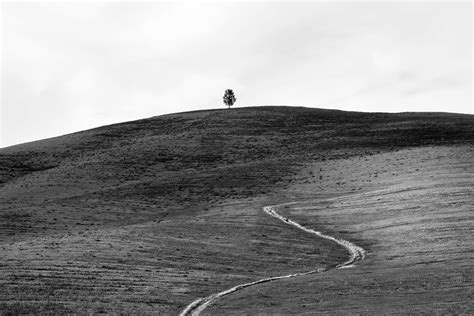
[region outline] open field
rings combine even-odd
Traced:
[[[262,212],[264,206],[290,202],[298,203],[279,210],[282,214],[307,226],[351,241],[367,250],[369,255],[357,267],[262,284],[227,296],[204,311],[219,314],[224,312],[301,313],[307,312],[404,313],[416,312],[472,313],[472,249],[474,166],[474,120],[472,116],[441,113],[376,114],[282,107],[256,107],[217,111],[203,111],[169,115],[109,126],[46,140],[0,149],[0,310],[4,313],[165,313],[176,314],[195,299],[258,279],[326,267],[345,261],[348,256],[347,250],[332,242],[302,233]]]

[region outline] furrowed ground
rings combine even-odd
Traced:
[[[278,311],[284,314],[326,313],[335,314],[434,314],[438,315],[455,314],[474,314],[474,308],[472,292],[474,288],[473,274],[474,246],[472,242],[474,221],[472,210],[474,203],[474,146],[438,146],[406,149],[395,152],[377,154],[369,156],[335,160],[328,163],[315,163],[307,166],[306,172],[319,170],[324,181],[314,180],[296,183],[287,189],[286,193],[299,203],[280,209],[280,213],[306,226],[353,242],[362,247],[368,252],[365,259],[354,268],[338,270],[255,286],[225,298],[210,308],[208,312],[217,314],[248,313],[266,314]]]
[[[315,239],[274,220],[262,212],[262,206],[295,201],[302,202],[286,210],[288,216],[327,232],[339,234],[369,250],[369,257],[356,268],[293,280],[271,283],[230,296],[208,311],[256,311],[269,312],[340,311],[340,303],[353,299],[345,308],[362,313],[362,306],[373,312],[395,306],[405,299],[403,288],[425,309],[435,300],[443,312],[468,310],[458,292],[471,293],[473,288],[468,263],[470,249],[463,241],[472,237],[472,218],[465,207],[471,205],[474,132],[474,116],[442,113],[411,113],[393,114],[348,112],[290,107],[252,107],[227,110],[188,112],[113,125],[41,141],[0,149],[0,311],[7,313],[73,312],[86,313],[176,313],[194,299],[264,277],[304,271],[341,262],[347,255],[346,250],[328,241]],[[440,291],[430,295],[429,274],[436,272],[438,284],[447,284],[444,297]],[[425,245],[434,248],[433,237],[439,250],[430,264]],[[384,285],[379,292],[387,301],[374,300],[374,282]],[[416,276],[425,287],[405,288]],[[419,237],[414,243],[408,231]]]

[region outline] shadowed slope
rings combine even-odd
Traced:
[[[207,203],[225,197],[243,197],[265,193],[300,163],[364,153],[369,150],[392,149],[396,147],[473,142],[473,116],[436,113],[377,114],[283,107],[255,107],[230,110],[202,111],[169,115],[108,126],[55,138],[0,149],[0,176],[2,212],[0,216],[4,225],[13,224],[14,228],[2,227],[3,236],[21,235],[65,228],[64,223],[70,229],[79,223],[85,226],[121,221],[139,220],[164,217],[163,209]],[[41,208],[48,206],[50,213],[28,212],[32,206]],[[66,208],[71,205],[81,205],[83,210],[79,215]],[[92,216],[89,209],[101,206],[105,211]],[[18,227],[15,217],[20,217],[25,225]],[[56,217],[63,227],[56,227],[52,220]],[[149,204],[160,205],[152,210],[148,209]]]

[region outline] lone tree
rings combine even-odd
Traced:
[[[233,91],[231,89],[227,89],[223,97],[223,102],[230,108],[235,103],[236,99],[236,98]]]

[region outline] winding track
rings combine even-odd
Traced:
[[[273,217],[277,218],[285,223],[296,227],[306,232],[332,241],[346,248],[351,254],[348,260],[333,267],[327,268],[322,268],[305,272],[298,273],[261,279],[256,281],[238,285],[224,291],[213,294],[206,297],[197,299],[188,305],[180,314],[180,316],[189,316],[187,315],[197,316],[206,308],[224,296],[248,287],[259,284],[281,279],[289,278],[306,275],[323,272],[334,269],[339,269],[352,267],[356,263],[364,259],[366,250],[348,241],[330,236],[306,227],[277,213],[276,209],[281,206],[296,203],[287,203],[278,205],[264,207],[263,211]]]

